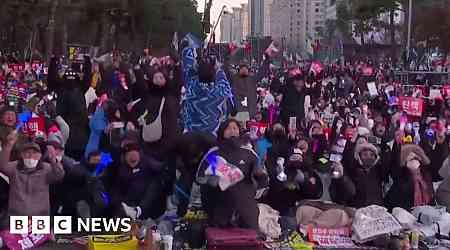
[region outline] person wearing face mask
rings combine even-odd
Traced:
[[[153,70],[153,71],[149,76],[148,87],[148,91],[144,98],[138,103],[134,107],[132,111],[132,121],[136,128],[142,127],[142,137],[145,143],[145,152],[160,160],[164,160],[163,156],[167,155],[168,146],[172,144],[179,133],[180,135],[180,129],[178,126],[178,119],[177,115],[180,109],[176,90],[175,89],[175,83],[169,78],[168,69],[160,67]],[[161,132],[160,138],[154,138],[150,133],[157,133],[153,130],[146,130],[145,126],[159,121],[156,119],[161,119],[157,129]]]
[[[327,149],[328,143],[326,138],[323,132],[322,123],[321,125],[320,121],[314,120],[313,122],[312,120],[310,127],[308,131],[308,134],[311,139],[310,145],[309,146],[311,150],[311,152],[313,156],[313,160],[316,161],[323,156],[323,155]]]
[[[434,201],[434,193],[429,165],[431,162],[421,147],[417,145],[402,145],[400,153],[400,164],[391,168],[391,173],[394,183],[387,195],[385,204],[387,208],[401,207],[408,210],[416,206],[432,205]]]
[[[242,146],[240,139],[240,127],[238,121],[231,119],[223,123],[219,129],[218,138],[218,146],[211,149],[204,157],[199,166],[196,177],[196,182],[201,185],[201,196],[203,207],[208,215],[209,221],[211,226],[226,227],[231,225],[233,215],[236,211],[241,220],[241,226],[259,231],[258,220],[259,212],[255,198],[256,190],[253,182],[253,178],[260,180],[266,179],[265,171],[257,165],[258,161],[256,153],[249,149]],[[214,171],[225,171],[222,169],[228,169],[233,172],[236,177],[230,180],[216,176]]]
[[[257,98],[257,86],[256,81],[252,75],[250,74],[247,62],[243,61],[240,65],[238,74],[233,78],[232,84],[232,88],[236,105],[237,112],[236,119],[244,124],[249,120],[254,118],[256,114]]]
[[[165,197],[162,191],[161,178],[161,173],[155,169],[152,165],[148,163],[142,155],[141,147],[137,144],[133,144],[124,145],[122,163],[120,167],[111,192],[111,203],[114,215],[126,215],[134,220],[139,218],[144,219],[151,218],[155,219],[162,215],[165,209]]]
[[[389,161],[380,155],[379,151],[375,145],[368,143],[363,143],[355,145],[354,149],[353,160],[347,162],[342,166],[346,176],[348,176],[351,183],[347,187],[357,191],[351,196],[347,197],[348,201],[346,205],[352,206],[358,208],[374,204],[383,205],[383,198],[382,183],[387,178],[389,171]]]
[[[306,199],[316,199],[320,197],[322,193],[322,184],[318,175],[313,170],[311,157],[308,151],[308,142],[301,138],[299,141],[294,143],[294,145],[290,150],[287,158],[278,157],[275,162],[267,162],[270,182],[270,188],[267,197],[267,204],[276,210],[280,212],[281,215],[285,215],[289,214],[289,211],[296,206],[296,202]]]
[[[12,150],[17,141],[18,136],[16,132],[11,132],[8,136],[6,141],[3,145],[2,157],[0,157],[0,172],[9,177],[10,183],[10,189],[8,207],[8,216],[50,216],[49,185],[60,181],[64,176],[64,170],[57,158],[57,153],[53,147],[48,147],[49,160],[50,164],[41,160],[42,155],[40,147],[33,142],[24,144],[20,147],[20,160],[11,162],[9,161]]]

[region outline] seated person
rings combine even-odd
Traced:
[[[256,153],[250,149],[243,147],[240,138],[240,125],[238,121],[231,119],[222,124],[219,129],[218,136],[218,146],[211,149],[205,156],[200,164],[197,174],[196,180],[201,186],[201,196],[203,207],[207,213],[210,221],[210,225],[218,227],[226,227],[233,224],[232,218],[236,211],[240,219],[240,225],[246,228],[250,228],[259,231],[258,220],[259,212],[255,198],[256,193],[256,189],[253,181],[253,177],[261,179],[266,177],[264,171],[258,167],[258,159]],[[230,177],[220,179],[215,172],[218,171],[231,173],[232,169],[234,174],[225,174]],[[228,181],[230,185],[221,185]],[[209,170],[212,174],[207,174]]]
[[[150,218],[154,219],[159,217],[164,213],[167,197],[163,191],[162,174],[156,171],[154,167],[143,157],[141,148],[138,144],[133,143],[123,146],[123,159],[119,168],[111,193],[111,202],[114,216],[120,216],[125,215],[133,219],[143,219]]]

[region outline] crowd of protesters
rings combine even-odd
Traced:
[[[280,69],[273,68],[268,57],[256,73],[245,60],[234,68],[227,64],[222,65],[212,56],[204,55],[184,42],[179,54],[156,59],[147,52],[136,64],[115,52],[110,63],[97,61],[86,56],[83,61],[68,67],[57,58],[52,59],[46,71],[41,66],[40,71],[29,65],[18,71],[5,63],[0,71],[1,98],[0,127],[1,154],[0,161],[0,210],[3,228],[7,228],[8,216],[69,215],[85,218],[94,217],[130,217],[134,219],[160,218],[169,214],[169,203],[177,206],[177,216],[182,217],[189,209],[202,209],[207,213],[210,226],[226,227],[236,223],[234,214],[239,214],[238,226],[260,231],[258,202],[266,204],[285,216],[308,213],[297,209],[304,200],[326,201],[353,208],[379,205],[390,209],[400,207],[410,211],[413,207],[439,204],[450,210],[450,100],[445,84],[436,89],[426,76],[415,78],[416,86],[405,86],[396,79],[393,67],[388,64],[375,65],[369,61],[324,65],[315,61],[292,63]]]

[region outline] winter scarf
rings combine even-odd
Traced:
[[[412,177],[414,184],[414,206],[422,206],[430,204],[432,200],[432,190],[430,190],[430,186],[426,183],[420,170],[421,169],[416,170],[418,171],[412,172]]]

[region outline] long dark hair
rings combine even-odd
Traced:
[[[219,142],[223,141],[225,139],[224,137],[224,133],[226,129],[231,123],[235,123],[238,127],[240,131],[242,129],[240,123],[236,119],[230,118],[225,121],[219,126],[218,135],[217,137]]]

